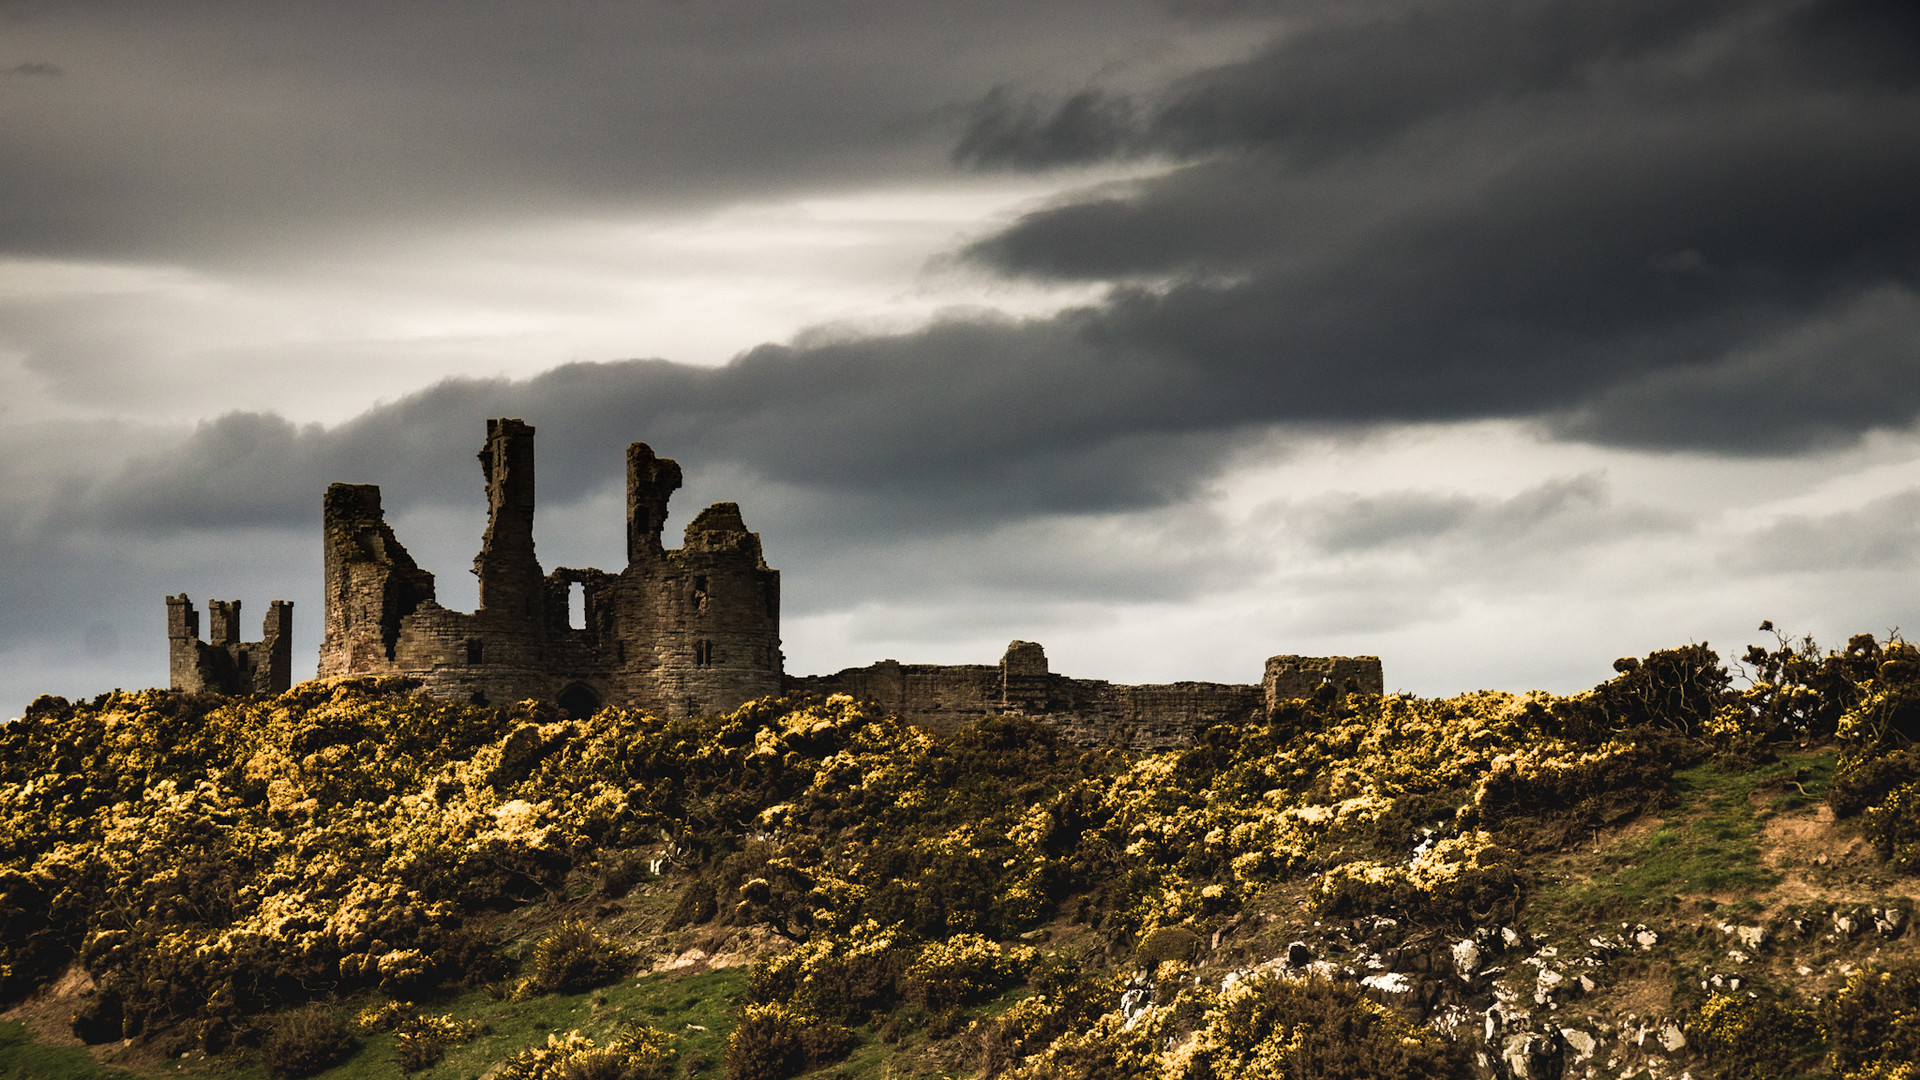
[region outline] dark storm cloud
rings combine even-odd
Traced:
[[[542,213],[784,190],[930,168],[952,102],[980,101],[952,152],[967,165],[1024,167],[1152,154],[1173,162],[1164,174],[1072,195],[974,242],[965,257],[996,275],[1114,285],[1105,301],[1046,320],[944,323],[919,333],[758,349],[713,375],[668,365],[564,369],[521,390],[456,383],[419,399],[460,398],[463,421],[583,384],[692,446],[753,446],[742,458],[782,482],[1006,493],[1003,513],[1059,498],[1071,510],[1178,498],[1240,434],[1274,425],[1535,417],[1567,437],[1640,445],[1791,454],[1920,416],[1920,342],[1909,332],[1920,252],[1920,47],[1913,6],[1860,0],[1498,0],[1274,6],[1285,32],[1246,22],[1250,56],[1140,89],[978,90],[1008,72],[1089,78],[1059,56],[1094,54],[1154,21],[1131,6],[1111,20],[1076,7],[987,1],[961,11],[875,3],[728,3],[475,8],[333,8],[185,5],[123,57],[122,7],[45,8],[26,20],[36,49],[84,72],[10,96],[0,144],[0,248],[23,251],[238,244],[261,258],[323,220],[362,230],[521,209]],[[389,408],[352,424],[374,446],[421,438]],[[354,466],[353,453],[279,433],[290,460]],[[150,100],[116,84],[144,73],[143,62],[173,80]],[[1173,6],[1176,17],[1238,17],[1235,6]]]
[[[1555,420],[1555,426],[1566,435],[1610,443],[1647,446],[1704,445],[1761,455],[1815,446],[1843,446],[1868,427],[1896,428],[1913,420],[1917,345],[1920,341],[1920,296],[1888,287],[1780,334],[1730,351],[1711,362],[1654,372],[1606,391]]]
[[[1535,0],[1456,0],[1446,3],[1381,5],[1323,13],[1246,61],[1196,75],[1144,100],[1089,88],[1056,105],[997,89],[979,102],[954,157],[971,164],[1043,167],[1153,151],[1195,156],[1225,149],[1278,149],[1307,158],[1374,145],[1440,115],[1504,98],[1526,98],[1572,90],[1601,75],[1604,65],[1625,63],[1681,45],[1728,15],[1756,6],[1739,0],[1621,0],[1581,4],[1540,3]]]
[[[983,100],[956,156],[970,165],[1031,167],[1137,154],[1169,155],[1181,164],[1162,175],[1064,200],[971,245],[968,257],[1000,273],[1053,280],[1118,282],[1122,287],[1085,321],[1087,335],[1161,358],[1195,387],[1169,410],[1199,405],[1218,422],[1443,420],[1493,416],[1540,416],[1570,438],[1747,453],[1789,453],[1912,422],[1920,410],[1920,340],[1912,332],[1915,279],[1920,269],[1920,205],[1909,194],[1920,159],[1920,16],[1910,4],[1619,1],[1567,4],[1462,0],[1311,17],[1251,60],[1195,75],[1149,96],[1081,91],[1049,109],[998,90]]]
[[[396,4],[359,0],[323,5],[197,0],[169,4],[0,2],[16,50],[33,50],[24,67],[62,66],[65,79],[17,79],[0,100],[0,251],[93,256],[276,258],[315,239],[456,227],[481,219],[719,205],[734,199],[936,174],[961,105],[994,81],[1056,71],[1077,80],[1170,23],[1151,3],[990,1],[929,5],[863,0],[800,4],[776,0]]]
[[[1185,377],[1147,356],[1131,357],[1088,340],[1073,318],[1038,323],[949,321],[896,337],[759,348],[718,370],[654,361],[567,365],[525,381],[450,380],[331,428],[297,427],[276,416],[235,413],[199,425],[177,449],[141,455],[64,503],[61,520],[135,531],[311,521],[326,482],[381,482],[391,504],[465,505],[478,498],[477,472],[466,469],[490,416],[519,415],[539,428],[542,499],[569,502],[617,481],[625,443],[642,439],[695,470],[726,467],[830,497],[833,513],[859,513],[878,532],[991,528],[1012,518],[1163,505],[1193,495],[1236,444],[1239,433],[1189,416],[1169,421],[1165,398]]]
[[[1916,23],[1891,4],[1616,1],[1577,5],[1458,0],[1414,5],[1291,7],[1292,30],[1251,57],[1121,101],[1089,89],[1014,124],[1010,94],[990,97],[961,149],[968,161],[1028,163],[1150,150],[1185,161],[1161,175],[1068,198],[974,243],[969,257],[1001,274],[1116,284],[1102,302],[1037,320],[949,318],[915,332],[762,346],[715,370],[657,361],[567,365],[525,382],[451,380],[331,428],[299,428],[273,415],[233,414],[202,425],[178,448],[93,477],[52,513],[127,531],[311,523],[318,491],[333,479],[381,482],[392,505],[467,505],[475,485],[463,468],[486,416],[519,415],[542,428],[542,491],[563,502],[613,483],[622,444],[638,437],[698,468],[722,468],[819,496],[816,511],[858,517],[882,534],[988,528],[1022,518],[1172,505],[1197,495],[1250,434],[1293,423],[1353,425],[1492,417],[1536,418],[1567,437],[1641,445],[1784,454],[1910,423],[1920,411],[1920,200],[1920,103],[1901,49]],[[395,58],[426,31],[381,7],[350,35],[317,32],[311,54],[271,52],[262,69],[297,86],[324,69],[351,94],[399,90],[395,124],[504,107],[502,122],[444,136],[501,151],[503,177],[535,158],[519,140],[592,138],[608,155],[557,154],[553,168],[603,182],[627,160],[610,117],[643,118],[648,76],[579,24],[459,23],[409,67]],[[675,7],[638,6],[666,41],[640,44],[646,57],[697,40],[717,58],[760,56],[779,74],[682,88],[711,119],[841,56],[895,38],[916,43],[887,72],[934,48],[884,16],[836,45],[837,16],[765,8],[770,24],[736,28]],[[829,123],[816,117],[757,148],[774,170]],[[239,38],[284,43],[301,15],[280,10]],[[859,88],[834,80],[820,95],[780,106],[831,112]],[[767,119],[714,136],[742,153]],[[704,174],[703,149],[659,167]],[[547,121],[587,101],[599,102],[555,131]],[[562,69],[578,73],[567,87],[532,93]],[[871,135],[878,111],[851,125]]]
[[[1090,87],[1057,102],[996,87],[977,103],[953,156],[964,164],[1043,167],[1145,153],[1197,156],[1224,150],[1278,150],[1300,160],[1374,147],[1440,117],[1497,103],[1612,90],[1620,80],[1660,79],[1668,100],[1721,93],[1734,81],[1787,78],[1804,87],[1911,88],[1920,76],[1920,16],[1905,0],[1788,0],[1612,0],[1575,4],[1522,0],[1450,0],[1438,3],[1386,3],[1299,11],[1298,26],[1246,61],[1199,73],[1151,95],[1117,94]]]

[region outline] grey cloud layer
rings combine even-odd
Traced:
[[[1293,526],[1319,553],[1333,555],[1414,552],[1434,558],[1436,545],[1445,544],[1484,564],[1507,565],[1531,551],[1534,558],[1557,559],[1576,548],[1610,542],[1633,535],[1687,530],[1689,523],[1677,516],[1634,506],[1616,506],[1604,477],[1587,474],[1545,482],[1504,499],[1414,491],[1368,496],[1344,495],[1328,497],[1293,511]]]
[[[1791,516],[1750,537],[1734,560],[1743,568],[1780,573],[1821,573],[1835,568],[1897,571],[1909,567],[1920,552],[1920,490],[1909,490],[1877,498],[1856,509],[1832,514]]]
[[[1103,189],[1037,212],[970,246],[970,258],[1003,274],[1123,283],[1088,326],[1096,337],[1154,353],[1216,391],[1217,415],[1359,422],[1537,415],[1572,438],[1749,453],[1796,452],[1920,415],[1920,340],[1913,336],[1920,208],[1909,192],[1920,171],[1920,17],[1911,5],[1847,0],[1796,3],[1623,0],[1578,5],[1456,0],[1312,20],[1251,60],[1190,77],[1147,99],[1082,91],[1048,110],[999,90],[983,99],[956,156],[978,167],[1028,167],[1149,153],[1185,163],[1124,190]]]
[[[914,558],[958,536],[1016,536],[1066,514],[1093,517],[1192,504],[1249,443],[1291,426],[1369,430],[1402,422],[1516,417],[1572,440],[1731,454],[1795,454],[1914,424],[1920,405],[1920,8],[1870,0],[1430,0],[1402,3],[1108,5],[983,0],[974,6],[726,0],[715,4],[525,5],[8,5],[15,37],[0,62],[0,252],[234,267],[293,264],[316,236],[455,229],[470,219],[580,216],[942,175],[947,168],[1029,168],[1129,158],[1165,166],[1148,179],[1074,193],[974,241],[964,257],[993,275],[1112,285],[1101,301],[1043,319],[950,318],[913,332],[764,345],[715,370],[656,360],[571,364],[526,381],[453,379],[330,427],[300,427],[270,413],[229,413],[175,441],[144,431],[104,432],[84,469],[52,435],[0,466],[33,478],[7,487],[2,635],[27,625],[19,613],[109,564],[117,593],[145,589],[112,546],[232,527],[308,536],[328,481],[380,482],[393,509],[476,504],[471,455],[484,417],[519,415],[540,427],[542,499],[563,504],[613,484],[627,440],[788,494],[781,528],[897,568],[873,589],[899,587]],[[1583,530],[1672,528],[1610,507],[1593,481],[1569,481],[1503,504],[1415,494],[1320,507],[1299,525],[1323,552],[1415,550],[1432,538],[1527,536],[1547,548],[1580,544]],[[1213,67],[1114,88],[1094,74],[1179,18],[1245,18],[1258,7],[1288,29]],[[1898,499],[1853,524],[1888,538],[1859,559],[1909,557]],[[1116,557],[1066,587],[1120,593],[1139,562]],[[1140,595],[1188,596],[1208,579],[1185,564]],[[72,334],[74,355],[111,347],[94,328]],[[1830,528],[1768,540],[1778,552]],[[43,582],[12,568],[60,564]]]
[[[1082,76],[1174,27],[1151,2],[903,4],[866,0],[798,4],[771,0],[541,4],[471,2],[294,4],[193,0],[166,4],[8,0],[0,8],[9,30],[0,54],[0,142],[0,251],[86,256],[213,257],[267,261],[338,234],[456,228],[470,220],[697,205],[935,173],[964,103],[993,81],[1063,70]]]
[[[946,322],[919,333],[758,349],[711,376],[667,364],[567,369],[535,383],[530,401],[585,385],[694,445],[730,445],[775,479],[830,485],[1006,489],[1008,507],[1130,505],[1187,491],[1236,433],[1287,423],[1367,424],[1494,417],[1534,417],[1572,439],[1741,453],[1793,453],[1920,417],[1920,199],[1920,17],[1911,4],[1860,0],[1438,0],[1414,4],[1277,4],[1287,30],[1246,58],[1124,93],[1091,86],[1037,104],[1006,88],[985,95],[953,152],[972,167],[1027,167],[1146,154],[1171,159],[1163,175],[1067,197],[969,245],[965,257],[995,274],[1111,284],[1105,301],[1046,320]],[[679,197],[717,199],[936,167],[941,109],[1008,73],[1059,78],[1219,6],[1122,6],[1121,14],[985,0],[963,13],[922,5],[729,3],[436,10],[271,8],[248,20],[222,4],[184,5],[133,52],[114,5],[47,8],[25,19],[33,63],[62,63],[63,77],[10,81],[0,167],[0,250],[126,249],[239,237],[270,259],[274,232],[325,218],[346,229],[477,212],[558,212]],[[494,393],[458,384],[428,393],[417,408]],[[172,94],[141,96],[115,80],[168,75]],[[391,410],[370,415],[355,430],[381,431]]]

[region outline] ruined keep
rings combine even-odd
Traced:
[[[627,448],[627,567],[618,573],[565,567],[544,574],[534,550],[534,428],[516,419],[488,420],[486,443],[479,456],[488,498],[488,522],[473,569],[479,580],[479,606],[471,613],[450,610],[435,602],[433,574],[417,566],[384,519],[378,486],[335,483],[324,497],[325,623],[318,668],[319,677],[393,673],[415,676],[428,696],[479,703],[548,699],[579,716],[612,702],[675,716],[729,708],[782,690],[778,627],[780,575],[765,564],[758,535],[747,530],[735,503],[708,506],[687,527],[682,548],[666,549],[661,540],[669,497],[683,482],[679,466],[638,442]],[[570,592],[577,588],[583,596],[583,625],[570,624]]]
[[[199,614],[185,594],[167,597],[170,686],[173,690],[233,694],[285,692],[291,686],[291,602],[276,599],[269,606],[260,641],[240,641],[240,600],[208,602],[209,641],[201,641]]]
[[[1325,693],[1382,693],[1382,670],[1377,657],[1272,657],[1259,684],[1178,683],[1130,686],[1054,674],[1040,644],[1015,640],[997,665],[905,665],[893,660],[819,676],[785,676],[779,631],[780,581],[733,502],[716,503],[694,517],[678,550],[661,543],[669,500],[683,482],[678,464],[635,442],[626,453],[626,567],[617,574],[590,568],[543,571],[534,551],[534,428],[516,419],[493,419],[479,457],[488,503],[487,526],[472,570],[479,579],[479,604],[472,613],[449,610],[435,600],[434,575],[418,566],[385,520],[377,485],[334,483],[324,495],[325,628],[317,667],[320,678],[400,673],[418,680],[421,695],[497,705],[527,699],[553,701],[577,717],[614,703],[672,716],[727,710],[757,698],[781,694],[847,695],[872,701],[916,725],[946,731],[990,715],[1029,716],[1059,727],[1076,741],[1151,749],[1183,744],[1210,726],[1262,721],[1279,701]],[[238,642],[239,601],[210,603],[212,642],[198,641],[198,616],[185,596],[168,597],[172,678],[175,689],[276,693],[289,687],[291,603],[274,601],[262,642]],[[583,614],[577,626],[570,615],[577,589]]]

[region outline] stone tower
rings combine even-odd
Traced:
[[[425,695],[496,704],[528,698],[555,701],[579,715],[612,703],[646,708],[669,715],[724,709],[782,690],[778,572],[766,565],[758,535],[748,531],[736,504],[720,502],[700,513],[686,529],[684,547],[668,550],[662,540],[669,499],[682,483],[680,466],[636,442],[627,451],[627,566],[617,574],[589,568],[541,569],[534,548],[534,428],[516,419],[494,419],[479,455],[488,503],[488,524],[473,569],[479,580],[479,606],[471,613],[448,610],[434,600],[433,576],[416,565],[384,520],[377,486],[333,484],[325,497],[326,629],[318,668],[321,676],[399,672],[418,677]],[[583,616],[575,626],[570,615],[577,589]]]
[[[209,641],[201,641],[199,617],[187,595],[167,596],[170,688],[190,692],[208,691],[229,694],[274,694],[286,691],[291,685],[291,634],[292,602],[272,600],[259,641],[240,640],[241,601],[208,601]]]

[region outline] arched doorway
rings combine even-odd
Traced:
[[[558,697],[558,703],[568,716],[573,719],[583,719],[591,716],[601,708],[601,699],[593,689],[581,683],[574,683],[566,688]]]

